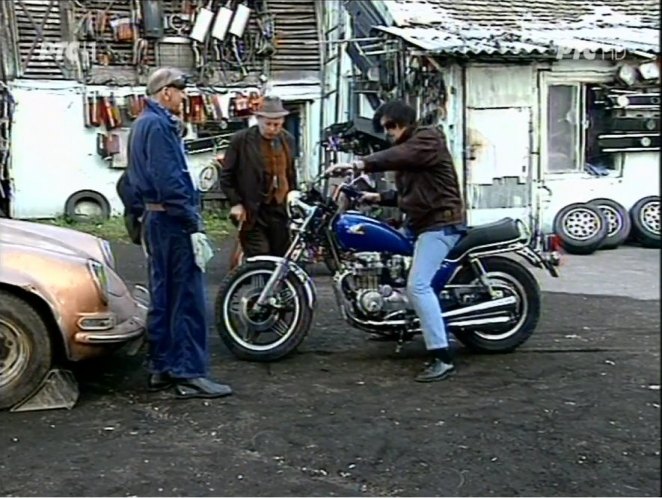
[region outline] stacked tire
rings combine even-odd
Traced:
[[[630,215],[632,226],[632,239],[644,247],[655,248],[660,248],[660,200],[659,196],[646,196],[635,203],[630,210]]]
[[[621,204],[611,199],[603,198],[597,198],[585,203],[573,203],[561,209],[555,217],[553,223],[554,231],[566,253],[586,255],[591,254],[597,250],[614,249],[631,239],[646,247],[660,248],[660,227],[659,196],[647,196],[636,202],[629,211]]]
[[[609,223],[607,218],[600,208],[590,203],[572,203],[562,208],[556,215],[553,223],[554,231],[563,249],[570,254],[588,255],[598,250],[607,239]]]

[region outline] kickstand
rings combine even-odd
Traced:
[[[405,328],[398,333],[398,338],[395,350],[395,353],[398,354],[401,352],[404,344],[407,332]]]

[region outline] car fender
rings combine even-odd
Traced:
[[[5,268],[0,267],[0,286],[10,290],[15,289],[30,294],[48,307],[56,325],[67,358],[70,358],[69,333],[62,317],[57,308],[55,296],[47,289],[36,281],[32,276],[27,273]]]
[[[299,266],[295,262],[289,261],[288,264],[288,268],[300,281],[303,285],[306,293],[307,301],[308,306],[312,309],[314,308],[317,298],[317,293],[315,285],[311,277]],[[276,264],[285,260],[283,259],[285,258],[273,256],[262,255],[251,257],[246,259],[246,262],[270,262]]]

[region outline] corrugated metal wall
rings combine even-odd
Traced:
[[[79,0],[72,2],[65,0],[14,0],[13,8],[16,21],[16,38],[20,49],[21,69],[18,77],[45,79],[76,79],[75,67],[63,67],[63,60],[57,61],[57,50],[48,49],[49,45],[55,47],[67,39],[67,19],[72,23],[72,32],[87,13],[105,12],[110,18],[131,17],[131,0]],[[320,69],[320,46],[315,43],[319,38],[318,17],[316,2],[312,0],[266,0],[267,9],[274,18],[276,52],[264,67],[262,57],[255,57],[245,68],[249,74],[258,75],[266,69],[281,79],[317,76]],[[112,68],[132,70],[133,42],[115,42],[109,30],[95,40],[91,63],[98,68],[98,55],[110,52],[113,56],[108,65]],[[169,52],[182,59],[180,67],[190,67],[192,50],[186,43]],[[178,0],[162,0],[164,15],[181,14],[182,2]],[[145,60],[148,66],[153,66],[157,61],[154,41],[149,42]],[[259,30],[255,14],[250,17],[249,30],[254,32]],[[177,36],[176,32],[166,27],[165,36]],[[224,2],[214,2],[214,11]]]
[[[275,17],[275,26],[277,45],[277,51],[271,61],[271,70],[276,72],[285,71],[307,72],[319,71],[321,62],[320,56],[321,46],[311,42],[316,42],[319,38],[316,2],[321,9],[323,3],[312,0],[267,0],[269,12]]]

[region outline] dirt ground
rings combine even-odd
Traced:
[[[320,296],[314,326],[298,355],[270,366],[241,362],[230,356],[212,329],[213,376],[232,385],[236,395],[220,400],[178,401],[163,393],[147,393],[141,356],[118,355],[77,368],[82,394],[74,410],[0,414],[0,491],[1,495],[102,496],[359,496],[382,495],[449,496],[660,496],[660,302],[608,296],[545,292],[543,321],[533,338],[516,353],[499,356],[474,355],[459,349],[458,374],[449,381],[423,386],[411,380],[422,364],[423,342],[415,340],[396,356],[393,344],[367,342],[365,335],[346,326],[337,315],[326,275],[316,275]],[[123,245],[116,251],[121,273],[131,282],[144,281],[141,252]],[[219,258],[209,276],[211,298],[226,267]]]

